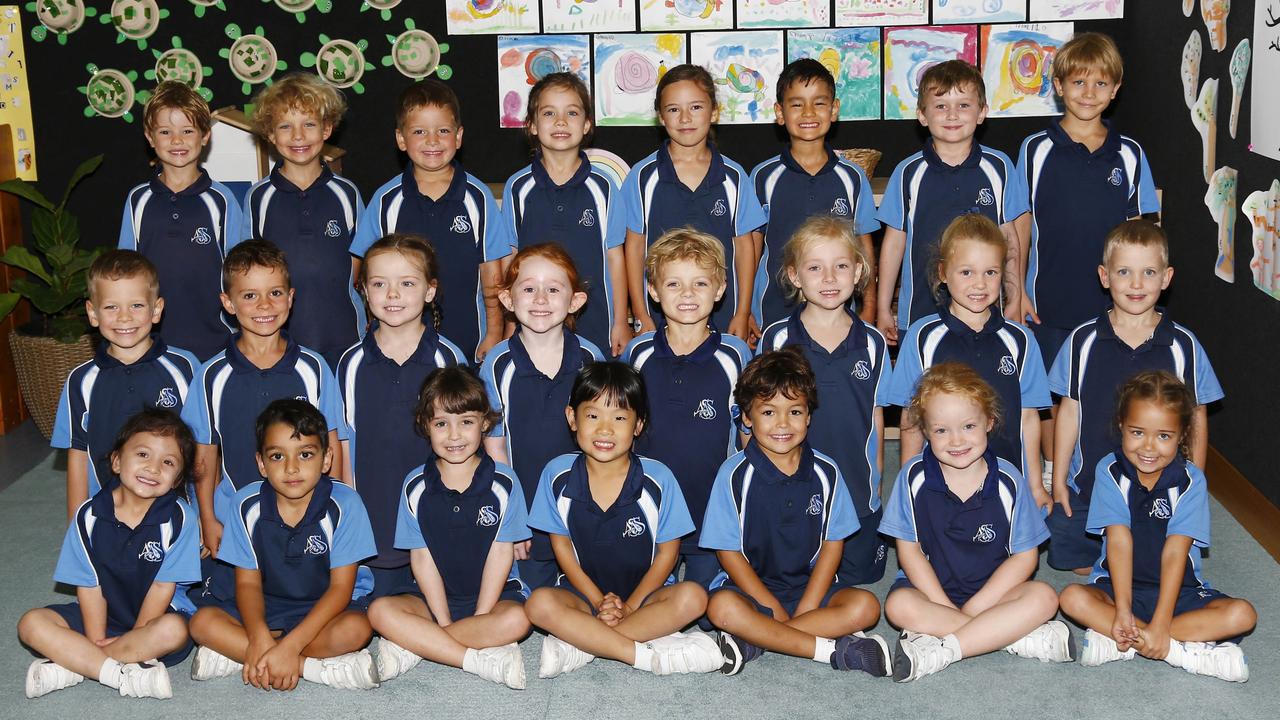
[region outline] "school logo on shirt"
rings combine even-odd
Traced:
[[[190,241],[199,245],[207,245],[213,240],[208,228],[203,227],[198,227]]]
[[[162,562],[164,553],[159,542],[154,540],[146,542],[141,553],[138,555],[138,559],[154,563]]]
[[[1108,178],[1108,182],[1114,186],[1120,186],[1123,181],[1122,173],[1120,167],[1112,168],[1112,170]]]
[[[694,417],[705,420],[714,420],[717,415],[712,399],[704,399],[699,402],[698,408],[694,411]]]
[[[173,388],[167,387],[161,389],[155,404],[156,407],[170,409],[176,407],[178,403],[178,398]]]
[[[879,543],[877,546],[876,557],[875,562],[878,563],[886,559],[887,546],[883,543]]]
[[[995,533],[991,524],[988,523],[980,525],[973,538],[973,542],[988,543],[995,541]]]
[[[593,227],[595,224],[595,218],[593,210],[590,208],[586,208],[583,212],[579,222],[580,225],[586,227]]]
[[[481,506],[478,512],[476,524],[482,527],[491,527],[497,524],[499,519],[494,510],[492,505]]]
[[[711,215],[719,217],[725,215],[727,211],[727,207],[723,199],[717,199],[711,210]]]
[[[978,193],[976,202],[980,205],[985,206],[990,206],[994,204],[995,200],[992,191],[987,188],[982,188]]]
[[[844,198],[837,198],[834,203],[830,211],[831,215],[845,216],[849,215],[849,206],[847,200]]]
[[[327,553],[329,548],[321,535],[312,535],[308,537],[306,547],[303,554],[318,555],[322,555]]]
[[[461,234],[471,233],[472,227],[469,219],[464,215],[459,215],[455,217],[451,226],[451,230],[456,233]]]
[[[329,220],[326,225],[325,234],[327,237],[334,238],[340,237],[342,233],[341,225],[335,220]]]
[[[1156,498],[1153,503],[1149,512],[1149,516],[1157,519],[1166,520],[1171,517],[1171,511],[1169,503],[1166,498]]]
[[[864,360],[858,360],[855,364],[852,373],[855,378],[862,381],[868,380],[871,376],[871,372],[868,363]]]
[[[643,535],[645,531],[645,526],[640,516],[627,519],[622,536],[625,538],[630,538],[639,537]]]
[[[821,494],[815,494],[811,497],[809,505],[806,511],[807,515],[816,516],[821,515],[823,508]]]
[[[1007,376],[1014,375],[1017,369],[1016,364],[1011,355],[1006,355],[1001,358],[997,369],[1000,374]]]

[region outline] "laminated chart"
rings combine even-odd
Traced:
[[[37,181],[36,156],[29,87],[20,13],[17,5],[0,6],[0,84],[0,124],[9,124],[12,129],[16,176],[28,181]]]

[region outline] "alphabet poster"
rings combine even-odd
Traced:
[[[16,176],[29,181],[37,181],[34,129],[32,118],[30,95],[20,14],[17,6],[0,6],[0,124],[9,124],[12,129]]]

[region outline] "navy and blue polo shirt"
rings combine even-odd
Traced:
[[[162,182],[158,173],[148,181],[132,188],[126,196],[118,247],[140,252],[153,262],[158,270],[160,296],[166,299],[166,310],[160,326],[161,333],[173,343],[190,351],[203,361],[218,353],[233,327],[224,315],[219,296],[222,291],[222,266],[226,253],[243,239],[240,234],[242,227],[241,210],[233,193],[202,170],[197,180],[183,191],[173,192]]]
[[[108,353],[109,343],[100,343],[93,359],[79,366],[71,372],[63,388],[56,415],[51,446],[57,448],[81,450],[88,455],[88,496],[94,496],[111,473],[109,456],[119,431],[129,418],[146,408],[158,408],[180,413],[187,397],[189,385],[200,364],[192,354],[184,350],[168,346],[158,336],[152,335],[152,347],[133,364],[125,365]]]
[[[881,508],[879,456],[880,440],[873,418],[875,408],[889,405],[887,390],[892,372],[886,340],[877,329],[865,323],[847,307],[852,323],[849,333],[835,352],[829,352],[810,336],[801,319],[803,304],[787,318],[777,321],[765,329],[757,346],[759,354],[795,345],[803,352],[816,377],[819,402],[818,408],[812,413],[807,440],[815,449],[835,460],[850,493],[855,511],[860,519],[868,517]]]
[[[903,160],[893,171],[878,211],[878,219],[886,226],[905,232],[906,241],[900,278],[898,328],[907,328],[916,320],[936,312],[937,308],[930,291],[930,277],[936,266],[938,244],[947,225],[958,216],[972,212],[980,213],[999,225],[1011,222],[1028,210],[1027,192],[1021,176],[1008,156],[997,150],[973,142],[970,154],[959,166],[949,165],[936,154],[930,138],[922,150]]]
[[[990,308],[988,320],[981,330],[976,331],[952,315],[948,304],[939,307],[938,312],[914,322],[901,342],[896,368],[889,383],[887,398],[891,404],[906,407],[910,402],[920,378],[929,367],[945,361],[958,361],[971,367],[996,391],[1001,403],[1002,421],[988,437],[990,446],[1000,458],[1009,461],[1027,476],[1021,414],[1025,409],[1050,407],[1051,403],[1048,383],[1038,345],[1028,327],[1004,319],[996,307]]]
[[[733,239],[759,228],[767,220],[748,175],[741,165],[719,153],[714,144],[707,143],[712,156],[708,170],[698,188],[691,190],[681,182],[669,155],[669,141],[664,141],[659,149],[632,167],[621,188],[621,219],[626,226],[616,231],[625,238],[626,229],[646,237],[646,248],[667,231],[687,226],[716,237],[724,245],[727,273],[727,290],[711,318],[716,327],[727,328],[737,308],[739,293],[736,283]]]
[[[1161,581],[1162,555],[1167,536],[1180,535],[1193,539],[1185,562],[1182,588],[1209,588],[1201,573],[1202,548],[1210,547],[1210,513],[1206,478],[1200,470],[1180,454],[1162,472],[1150,491],[1140,482],[1138,472],[1122,453],[1112,452],[1098,463],[1086,526],[1088,532],[1104,536],[1102,552],[1092,569],[1089,584],[1110,576],[1106,552],[1106,531],[1109,526],[1127,526],[1132,536],[1131,579],[1134,586],[1159,588]]]
[[[173,492],[155,499],[136,527],[131,528],[117,519],[112,491],[119,481],[113,476],[105,486],[77,509],[67,530],[54,574],[55,581],[78,587],[99,587],[106,601],[108,628],[121,633],[133,628],[152,585],[159,582],[186,585],[200,582],[199,544],[200,534],[196,512]],[[195,609],[181,586],[174,593],[169,608],[190,616]]]
[[[588,365],[604,359],[601,350],[589,341],[563,328],[563,353],[559,369],[553,377],[548,377],[535,366],[522,340],[520,331],[497,345],[487,355],[479,372],[493,410],[501,415],[501,421],[490,430],[489,437],[504,437],[508,462],[523,486],[526,509],[535,496],[542,470],[552,458],[578,450],[565,416],[573,384],[579,372]]]
[[[342,428],[342,409],[336,381],[326,363],[319,354],[292,341],[285,335],[288,345],[281,359],[271,368],[259,368],[246,358],[237,346],[233,335],[227,342],[225,349],[200,367],[193,380],[187,403],[183,406],[182,419],[191,427],[197,443],[220,446],[220,477],[215,493],[214,512],[220,522],[227,523],[232,496],[239,490],[262,479],[256,463],[255,423],[259,415],[274,399],[295,398],[308,401],[325,415],[329,431]]]
[[[960,606],[980,590],[1004,561],[1011,556],[1037,547],[1049,538],[1049,531],[1023,477],[1011,463],[997,458],[989,446],[984,456],[988,474],[979,490],[963,501],[948,488],[940,464],[927,443],[923,453],[903,464],[879,530],[886,535],[919,544],[943,589],[956,605]],[[897,578],[910,580],[902,570]]]
[[[751,357],[750,348],[739,338],[712,330],[704,342],[687,355],[676,355],[667,341],[665,323],[660,322],[657,332],[644,333],[630,342],[620,358],[643,375],[650,413],[645,430],[636,441],[636,452],[664,463],[674,474],[695,524],[701,523],[718,469],[727,457],[737,451],[737,419],[740,412],[732,394],[739,376]],[[700,553],[695,534],[682,541],[683,554]]]
[[[1146,157],[1139,143],[1115,131],[1106,119],[1107,138],[1096,151],[1090,152],[1084,144],[1075,142],[1055,119],[1046,130],[1027,137],[1021,145],[1016,166],[1029,192],[1031,232],[1025,289],[1042,323],[1068,330],[1106,311],[1110,297],[1097,280],[1097,268],[1102,262],[1104,239],[1108,232],[1123,221],[1160,210],[1155,183]]]
[[[400,492],[394,546],[407,551],[427,547],[441,577],[450,607],[475,603],[479,595],[488,557],[494,543],[510,543],[521,542],[530,538],[526,506],[520,482],[512,469],[483,455],[468,488],[460,492],[449,488],[443,483],[434,458],[412,470],[405,479]],[[520,580],[516,564],[512,563],[507,580]]]
[[[599,347],[611,348],[610,333],[617,310],[613,307],[612,282],[606,256],[610,249],[623,246],[626,230],[610,232],[610,228],[618,225],[609,212],[619,193],[608,176],[594,168],[584,153],[580,153],[580,165],[576,173],[562,185],[557,185],[547,174],[539,153],[530,165],[513,174],[505,183],[502,214],[509,244],[515,249],[552,241],[568,252],[587,291],[588,300],[577,317],[575,331]]]
[[[1115,445],[1117,438],[1114,416],[1118,391],[1134,375],[1145,370],[1168,370],[1185,384],[1197,403],[1202,405],[1221,399],[1225,395],[1203,348],[1192,332],[1171,320],[1164,308],[1158,308],[1161,318],[1151,338],[1135,349],[1117,337],[1106,313],[1077,327],[1068,337],[1054,362],[1049,375],[1049,388],[1054,394],[1073,399],[1079,403],[1077,439],[1071,461],[1067,485],[1088,502],[1093,484],[1094,475],[1091,470]]]
[[[336,362],[337,356],[363,334],[366,323],[363,302],[354,289],[350,251],[362,206],[359,191],[351,181],[336,175],[325,164],[319,177],[307,188],[300,188],[284,176],[278,164],[268,176],[251,186],[245,197],[243,239],[268,239],[285,252],[295,298],[288,324],[291,336]]]
[[[498,260],[511,253],[495,201],[487,185],[468,173],[455,160],[451,185],[439,199],[432,199],[419,191],[412,164],[408,165],[403,173],[384,184],[373,194],[360,222],[350,252],[361,258],[374,242],[390,233],[408,233],[420,235],[429,241],[437,256],[439,273],[436,299],[442,312],[441,332],[455,341],[470,358],[474,358],[486,328],[486,314],[479,270],[481,264]]]
[[[757,197],[762,204],[768,223],[764,230],[763,253],[756,276],[753,295],[752,311],[760,328],[786,318],[795,304],[787,301],[777,281],[782,268],[784,247],[798,227],[810,217],[828,215],[850,221],[856,234],[873,233],[880,228],[872,191],[864,171],[829,148],[827,163],[815,174],[811,175],[795,160],[788,146],[778,155],[763,162],[752,171],[751,178]]]
[[[776,467],[752,439],[743,451],[738,452],[723,463],[717,475],[703,522],[698,545],[709,550],[740,552],[772,594],[784,601],[801,596],[808,584],[814,564],[824,543],[828,541],[842,541],[858,531],[860,525],[835,461],[810,447],[806,440],[797,472],[789,477]],[[724,584],[729,577],[723,571],[710,587],[716,588]]]
[[[529,519],[530,528],[570,538],[580,567],[602,593],[612,592],[623,598],[629,597],[652,566],[659,545],[682,537],[694,531],[694,526],[678,484],[668,469],[657,461],[631,454],[628,474],[618,497],[608,509],[601,509],[593,499],[584,454],[578,453],[559,456],[548,463],[542,474]]]

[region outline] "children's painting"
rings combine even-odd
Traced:
[[[572,72],[590,87],[589,35],[499,35],[497,41],[500,127],[523,127],[529,91],[538,80],[551,73],[563,71]]]
[[[829,0],[737,0],[737,27],[742,28],[819,27],[829,26]]]
[[[657,33],[653,34],[595,34],[594,62],[595,76],[594,100],[596,107],[596,124],[602,126],[651,126],[655,124],[654,96],[658,81],[669,68],[686,62],[687,48],[684,33]]]
[[[835,0],[834,9],[834,26],[840,27],[882,26],[891,25],[921,25],[929,23],[927,0]]]
[[[540,25],[539,0],[445,0],[448,35],[514,33],[538,33]]]
[[[929,27],[886,28],[884,39],[884,119],[916,119],[917,101],[920,80],[929,68],[947,60],[960,59],[976,65],[978,33],[976,25]]]
[[[1242,209],[1252,228],[1252,243],[1253,251],[1250,268],[1255,286],[1276,300],[1280,300],[1280,276],[1276,264],[1280,256],[1280,180],[1273,180],[1270,189],[1254,191],[1244,201]]]
[[[1098,19],[1118,19],[1124,17],[1124,0],[1030,0],[1030,20],[1037,21],[1079,20]]]
[[[987,91],[990,117],[1043,116],[1060,114],[1062,109],[1052,83],[1052,69],[1054,57],[1061,46],[1070,39],[1074,30],[1074,23],[1055,23],[1051,24],[1025,24],[981,26],[981,43],[982,71]]]
[[[767,123],[774,121],[774,104],[776,83],[784,65],[783,31],[740,31],[734,32],[695,33],[690,37],[690,62],[703,66],[711,73],[717,85],[717,98],[720,110],[719,122],[731,124]]]
[[[979,23],[996,22],[1017,22],[1026,20],[1026,0],[933,0],[933,24]]]
[[[543,28],[546,33],[630,32],[636,30],[637,10],[636,0],[541,0]]]
[[[733,28],[733,6],[731,0],[639,0],[641,31],[659,32],[687,30],[727,30]]]
[[[825,66],[836,79],[836,96],[840,103],[839,120],[860,120],[879,119],[881,111],[881,40],[879,27],[860,28],[806,29],[787,31],[787,61],[791,62],[801,58],[813,58]]]
[[[1229,283],[1234,283],[1235,246],[1234,233],[1237,218],[1236,208],[1238,173],[1234,168],[1225,166],[1219,168],[1211,175],[1204,200],[1212,218],[1218,226],[1217,239],[1218,254],[1215,261],[1214,272],[1217,277]]]
[[[1256,2],[1252,38],[1252,68],[1253,80],[1250,91],[1249,151],[1280,161],[1280,87],[1274,80],[1280,76],[1280,20],[1280,7],[1275,7],[1275,3]],[[1267,79],[1260,83],[1259,78]]]

